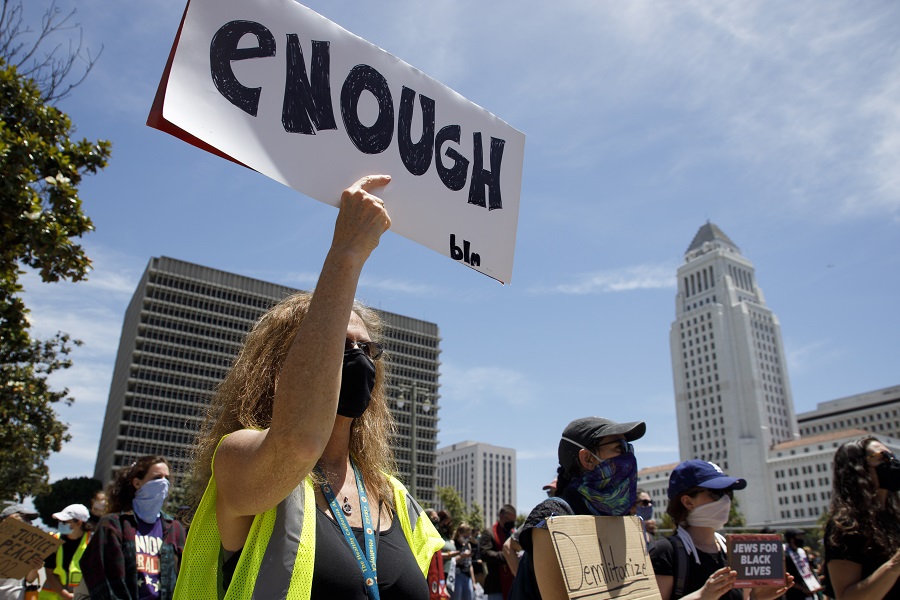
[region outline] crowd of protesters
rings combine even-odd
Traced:
[[[53,514],[62,544],[45,562],[40,599],[190,600],[207,598],[400,599],[561,600],[568,597],[546,523],[555,516],[638,516],[662,600],[752,597],[757,600],[818,596],[817,570],[824,575],[823,593],[839,600],[900,597],[900,461],[874,436],[842,445],[835,454],[832,502],[824,537],[824,558],[819,568],[800,531],[787,531],[785,551],[789,561],[784,581],[747,592],[735,588],[736,572],[729,567],[721,531],[729,516],[732,497],[749,483],[704,460],[683,461],[670,474],[667,512],[676,528],[672,536],[657,538],[650,497],[637,489],[637,465],[633,445],[647,433],[644,422],[617,423],[597,416],[575,419],[564,429],[558,443],[559,465],[546,499],[531,509],[518,530],[516,508],[507,504],[481,533],[445,511],[424,510],[398,479],[389,441],[394,426],[385,391],[389,376],[379,340],[381,324],[376,313],[354,299],[363,267],[391,222],[384,201],[375,194],[391,178],[377,175],[364,177],[343,192],[333,236],[314,294],[294,294],[260,318],[215,394],[198,441],[192,475],[190,536],[182,523],[163,513],[170,486],[170,466],[163,456],[146,456],[121,469],[108,489],[86,505],[72,504]],[[39,578],[33,571],[21,580],[0,580],[0,600],[26,598]],[[14,504],[1,514],[27,523],[37,515]]]

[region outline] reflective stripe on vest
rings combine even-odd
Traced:
[[[223,600],[306,600],[310,598],[315,561],[316,505],[312,480],[308,476],[280,505],[254,517],[228,590],[223,593],[222,574],[223,553],[216,515],[217,486],[213,472],[190,526],[174,594],[174,600],[218,599]],[[422,509],[397,479],[387,476],[392,488],[396,518],[424,578],[434,553],[442,547],[444,542]]]
[[[82,572],[80,568],[80,560],[86,548],[90,538],[90,532],[86,532],[82,537],[80,542],[70,562],[68,572],[63,566],[63,546],[58,547],[56,555],[56,564],[53,572],[58,578],[64,589],[71,591],[81,582],[82,576]],[[39,593],[40,600],[54,600],[60,598],[59,594],[47,588],[42,588]]]

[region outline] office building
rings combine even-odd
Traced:
[[[506,504],[516,505],[516,454],[514,449],[494,446],[486,443],[471,441],[465,441],[437,449],[437,461],[438,487],[449,486],[454,488],[470,510],[476,502],[483,508],[486,525],[493,523],[501,507]]]
[[[190,458],[190,449],[212,392],[225,374],[249,329],[266,310],[296,289],[165,257],[151,259],[126,311],[94,473],[94,477],[108,483],[117,469],[146,454],[160,454],[171,460],[175,485],[186,471]],[[436,324],[379,310],[385,323],[384,342],[391,361],[391,380],[388,390],[389,403],[398,425],[398,434],[393,443],[400,477],[425,504],[435,499],[435,455],[439,401],[439,332]]]
[[[797,415],[800,433],[803,437],[853,428],[862,428],[876,435],[885,435],[900,439],[900,386],[891,387],[863,393],[818,404],[815,410],[803,413]]]
[[[736,494],[748,525],[777,527],[813,525],[828,505],[831,491],[832,458],[838,446],[868,433],[876,433],[892,449],[897,447],[900,430],[900,386],[821,403],[816,410],[797,416],[794,409],[779,321],[767,305],[751,262],[741,254],[739,247],[715,225],[708,222],[700,228],[685,253],[685,262],[677,271],[676,317],[670,331],[670,338],[680,458],[686,460],[696,458],[716,463],[731,475],[746,478],[749,486]],[[639,485],[651,494],[656,518],[661,518],[667,503],[666,489],[673,464],[642,469],[639,475]]]

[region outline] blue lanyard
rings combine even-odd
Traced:
[[[364,485],[360,472],[354,461],[351,460],[359,495],[363,524],[366,554],[364,554],[343,513],[332,488],[320,468],[316,465],[315,470],[322,479],[321,489],[339,526],[361,569],[365,581],[367,597],[371,600],[381,600],[377,584],[376,547],[376,538],[377,532],[373,531],[371,516]]]

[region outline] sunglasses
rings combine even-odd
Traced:
[[[727,495],[731,498],[733,498],[733,490],[729,488],[722,490],[716,490],[712,489],[702,488],[693,496],[702,492],[706,492],[714,501],[720,500],[723,496]]]
[[[639,500],[635,503],[641,506],[647,507],[652,506],[652,500],[646,499],[642,500]]]
[[[373,341],[354,341],[347,339],[345,341],[345,353],[358,348],[364,352],[368,358],[374,361],[380,359],[384,351],[382,345]]]
[[[618,445],[619,455],[630,454],[634,454],[634,448],[632,444],[623,438],[621,438],[608,442],[602,443],[597,446],[598,449],[604,446],[611,445]]]

